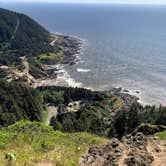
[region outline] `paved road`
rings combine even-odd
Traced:
[[[57,36],[55,35],[54,37],[56,38],[49,44],[52,46],[54,46],[56,41],[57,41]]]

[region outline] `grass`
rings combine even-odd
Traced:
[[[63,55],[59,53],[55,54],[57,53],[49,53],[45,54],[41,54],[39,57],[39,59],[42,63],[51,64],[60,63],[61,61],[63,56],[61,56]]]
[[[115,96],[114,95],[110,101],[111,106],[112,104],[112,109],[115,110],[120,108],[121,106],[121,101],[119,97]]]
[[[108,140],[91,134],[85,133],[63,133],[59,131],[55,131],[49,126],[45,126],[43,123],[24,121],[20,121],[15,124],[10,126],[6,129],[0,131],[0,162],[2,166],[5,166],[9,164],[13,166],[22,166],[26,163],[26,166],[34,166],[38,163],[43,161],[43,162],[47,161],[59,166],[64,165],[73,166],[77,166],[80,158],[85,152],[89,146],[99,145],[107,142]],[[12,160],[5,159],[5,156],[9,156],[14,154],[16,159],[10,159]]]
[[[47,110],[43,110],[41,114],[42,114],[41,116],[42,118],[41,120],[44,124],[46,120],[48,115],[48,111]]]
[[[105,99],[104,104],[105,107],[106,105],[110,108],[109,109],[111,108],[111,110],[115,110],[120,108],[121,106],[121,99],[117,96],[112,94],[112,92],[106,92],[107,96],[109,96]]]
[[[161,139],[166,139],[166,129],[165,131],[156,133],[155,136],[159,137]]]

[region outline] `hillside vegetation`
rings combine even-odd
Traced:
[[[20,121],[13,125],[12,125],[5,129],[0,131],[0,161],[1,165],[5,166],[9,165],[16,166],[14,165],[24,166],[22,165],[31,166],[39,164],[48,164],[48,163],[61,166],[67,165],[68,166],[77,166],[80,158],[85,152],[89,146],[99,145],[107,142],[109,140],[97,136],[85,133],[63,133],[59,131],[54,131],[52,127],[46,126],[40,123],[24,121]]]
[[[156,133],[155,136],[160,137],[158,138],[165,139],[166,141],[166,129],[165,131]]]
[[[22,84],[14,82],[8,83],[7,81],[1,80],[0,81],[0,125],[5,126],[12,124],[19,120],[25,119],[33,121],[40,121],[41,119],[41,112],[42,112],[44,108],[42,96],[41,97],[40,92],[34,89],[28,87]]]
[[[0,8],[0,64],[7,65],[12,65],[19,64],[20,61],[18,57],[21,56],[25,55],[32,56],[38,55],[42,53],[46,53],[52,51],[53,49],[49,44],[49,32],[46,30],[36,22],[29,17],[23,14],[21,14],[4,9]]]

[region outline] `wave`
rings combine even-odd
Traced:
[[[58,73],[56,81],[56,84],[61,86],[67,84],[67,86],[72,87],[80,87],[81,88],[83,86],[81,82],[76,82],[69,74],[64,68],[62,65],[61,68]]]
[[[77,72],[79,72],[86,73],[92,71],[88,69],[77,68]]]

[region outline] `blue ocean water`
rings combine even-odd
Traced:
[[[87,45],[84,51],[80,56],[82,60],[77,64],[73,66],[65,66],[71,76],[75,81],[80,82],[86,87],[91,87],[102,90],[109,89],[113,87],[122,87],[131,91],[131,93],[140,97],[142,102],[149,104],[160,104],[158,103],[166,104],[166,6],[146,6],[112,5],[93,5],[65,4],[18,4],[5,3],[0,5],[13,10],[27,14],[36,20],[50,31],[53,32],[57,32],[77,36],[86,40]],[[136,91],[140,91],[139,95]]]

